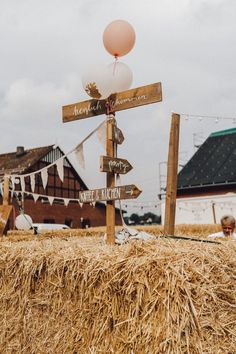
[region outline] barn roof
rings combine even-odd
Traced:
[[[26,150],[22,147],[18,147],[15,152],[0,154],[0,175],[6,174],[7,173],[18,174],[22,174],[26,172],[31,167],[35,164],[51,151],[53,147],[53,145],[49,145],[51,146],[47,146],[29,149]]]
[[[213,187],[236,184],[236,128],[229,129],[212,133],[201,146],[180,172],[178,175],[178,193],[187,189],[189,190],[198,187]]]

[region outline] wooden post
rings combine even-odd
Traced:
[[[167,184],[165,206],[165,210],[164,233],[166,235],[174,235],[175,225],[176,198],[177,190],[178,159],[179,139],[180,114],[172,113],[171,127],[170,131],[169,148],[167,168]]]
[[[115,202],[116,201],[112,200],[111,201],[107,201],[106,210],[106,218],[107,238],[107,244],[111,245],[115,244]],[[108,157],[115,157],[115,143],[112,141],[110,132],[111,132],[116,123],[114,116],[115,115],[109,115],[107,121],[107,128],[106,149],[106,153]],[[115,186],[115,173],[113,172],[107,172],[107,183],[106,187],[111,188]]]
[[[3,190],[3,205],[9,205],[9,177],[5,175],[4,177]]]
[[[212,206],[212,210],[213,216],[214,224],[216,224],[216,217],[215,208],[215,204],[213,201]]]

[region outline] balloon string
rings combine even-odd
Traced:
[[[117,62],[118,60],[118,56],[115,56],[115,60],[113,70],[113,77],[115,75],[115,71]]]

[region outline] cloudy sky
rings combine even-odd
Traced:
[[[159,185],[159,168],[167,159],[171,111],[192,115],[221,117],[236,117],[236,63],[236,0],[128,0],[124,1],[110,0],[0,0],[0,34],[1,54],[0,77],[0,116],[1,128],[0,153],[15,151],[17,145],[22,145],[26,148],[37,147],[56,143],[66,152],[72,149],[105,119],[105,115],[63,124],[61,111],[62,106],[88,99],[81,82],[82,75],[92,65],[112,63],[113,59],[103,46],[102,37],[105,27],[112,21],[118,19],[127,20],[134,27],[136,34],[136,43],[134,49],[120,60],[128,65],[133,73],[133,88],[161,81],[163,89],[163,102],[120,112],[116,115],[118,126],[123,132],[125,140],[118,150],[118,156],[127,159],[133,166],[133,170],[122,178],[122,184],[135,184],[144,191],[136,201],[129,204],[133,209],[141,214],[140,205],[154,205],[158,201]],[[236,126],[232,119],[196,118],[181,116],[180,150],[180,164],[186,163],[194,152],[194,142],[205,139],[211,132]],[[105,187],[105,175],[99,172],[99,158],[104,152],[94,135],[84,146],[86,169],[82,170],[78,165],[78,171],[84,179],[89,188]],[[166,174],[163,168],[160,174]]]

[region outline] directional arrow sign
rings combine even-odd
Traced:
[[[138,197],[142,191],[138,189],[135,185],[130,185],[120,186],[109,188],[104,188],[92,190],[87,190],[79,192],[79,199],[81,203],[89,203],[99,201],[108,201],[112,200],[129,199],[134,199]]]
[[[162,94],[161,83],[155,83],[153,84],[144,86],[114,94],[109,97],[109,101],[111,109],[115,112],[144,105],[162,101]],[[93,99],[85,101],[68,105],[62,107],[63,119],[63,123],[72,121],[91,117],[103,114],[106,114],[107,110],[106,104],[107,100],[98,100]]]
[[[100,156],[100,171],[103,172],[113,172],[119,174],[125,174],[129,172],[133,167],[132,166],[126,159],[116,158],[105,156]]]

